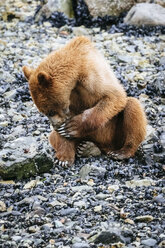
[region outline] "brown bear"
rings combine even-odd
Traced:
[[[132,97],[127,97],[124,89],[116,77],[108,64],[104,58],[94,46],[92,42],[85,37],[78,37],[73,39],[61,49],[50,54],[44,59],[35,70],[24,65],[23,70],[25,76],[29,82],[31,96],[39,111],[46,115],[52,124],[54,129],[50,135],[49,140],[56,152],[56,162],[64,166],[71,165],[75,159],[76,149],[82,141],[90,141],[96,144],[102,152],[117,159],[125,159],[134,155],[139,145],[145,137],[146,131],[146,116],[139,101]]]

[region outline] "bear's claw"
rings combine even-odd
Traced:
[[[114,152],[110,152],[107,154],[110,158],[111,157],[114,159],[118,159],[119,154],[118,154]]]
[[[108,152],[107,155],[112,158],[116,160],[121,160],[129,158],[130,156],[128,154],[118,151],[120,152]]]
[[[66,128],[65,130],[66,123],[62,124],[57,130],[57,132],[63,137],[68,138],[72,138],[72,137],[69,133],[68,135]]]
[[[59,165],[65,168],[67,168],[69,164],[69,162],[67,161],[60,161],[60,160],[56,158],[56,159],[54,163]]]
[[[85,151],[89,143],[87,140],[87,142],[85,141],[81,143],[80,143],[78,147],[77,148],[77,157],[81,157],[84,151],[84,149]]]

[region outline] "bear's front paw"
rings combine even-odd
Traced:
[[[60,126],[57,130],[58,133],[62,136],[69,139],[78,138],[82,137],[81,130],[82,116],[80,115],[78,115],[69,120],[65,123]]]

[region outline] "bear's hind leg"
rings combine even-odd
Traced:
[[[50,134],[49,139],[49,141],[52,146],[56,152],[55,157],[55,164],[58,164],[64,166],[62,167],[66,167],[71,165],[74,163],[76,150],[75,146],[74,141],[72,141],[65,139],[66,138],[60,136],[57,132],[53,130]]]
[[[122,160],[130,157],[135,156],[134,155],[140,144],[144,139],[146,134],[146,128],[147,122],[145,114],[143,109],[140,103],[137,99],[132,97],[128,97],[128,100],[126,106],[124,110],[123,121],[123,126],[122,130],[117,131],[120,132],[124,132],[124,143],[122,147],[119,150],[108,152],[108,155],[116,159]]]

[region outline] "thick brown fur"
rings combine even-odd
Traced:
[[[26,66],[23,67],[23,71],[29,83],[30,92],[34,102],[38,108],[40,112],[44,113],[49,118],[55,130],[50,135],[49,141],[55,150],[57,159],[63,162],[67,161],[72,164],[75,158],[76,148],[81,141],[86,140],[92,141],[104,152],[118,159],[124,159],[133,156],[139,145],[145,137],[146,131],[146,119],[145,114],[138,100],[131,97],[127,97],[125,92],[122,86],[117,79],[107,63],[102,56],[88,39],[84,37],[79,37],[72,40],[65,46],[61,49],[48,55],[40,64],[36,69],[32,69]],[[57,131],[60,126],[64,122],[66,123],[60,135]],[[62,137],[63,134],[72,139]]]

